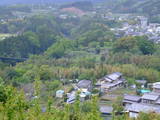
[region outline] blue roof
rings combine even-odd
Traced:
[[[141,89],[140,92],[143,93],[148,93],[152,91],[149,90]]]
[[[59,90],[55,92],[58,93],[63,94],[64,92],[64,90]]]
[[[91,95],[91,92],[88,92],[88,91],[83,94],[87,95]]]

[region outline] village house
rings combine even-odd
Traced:
[[[84,102],[86,100],[90,99],[91,95],[91,92],[85,91],[87,92],[81,92],[79,95],[81,103],[82,102]]]
[[[107,91],[112,90],[120,87],[124,85],[125,81],[126,80],[122,77],[122,73],[116,72],[113,73],[108,75],[107,75],[99,80],[96,85],[99,86],[100,86],[101,92],[109,92]]]
[[[57,91],[56,92],[56,97],[59,98],[63,98],[64,94],[64,90],[59,90]]]
[[[142,101],[142,103],[153,104],[155,104],[158,99],[160,98],[159,94],[153,93],[147,93],[145,94],[141,97]]]
[[[160,82],[157,82],[153,84],[153,91],[156,92],[160,93]]]
[[[123,105],[126,107],[134,103],[140,103],[141,99],[141,97],[140,96],[132,95],[125,94],[124,96]]]
[[[118,72],[114,72],[114,73],[107,75],[100,80],[102,81],[109,82],[113,83],[111,82],[122,80],[123,78],[122,77],[122,73]]]
[[[90,98],[92,89],[92,81],[88,80],[83,80],[79,81],[76,85],[73,85],[74,90],[70,93],[67,94],[67,101],[65,101],[69,104],[70,104],[74,103],[77,97],[78,96],[79,96],[79,100],[82,102]],[[78,94],[77,91],[81,92]]]
[[[80,81],[79,81],[77,85],[78,89],[83,90],[91,91],[92,89],[92,81],[88,80],[82,80]]]
[[[137,118],[139,113],[142,112],[148,113],[149,112],[160,113],[160,107],[158,106],[146,104],[140,103],[134,103],[130,105],[131,106],[126,107],[126,111],[129,112],[129,117],[133,118]]]
[[[123,85],[123,81],[117,81],[113,83],[105,83],[101,85],[101,90],[102,92],[106,92],[110,90],[116,89],[122,86]]]

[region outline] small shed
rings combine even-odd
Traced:
[[[57,91],[56,92],[56,97],[59,98],[63,98],[64,92],[64,90],[59,90]]]

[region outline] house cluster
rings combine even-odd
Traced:
[[[69,93],[67,93],[67,101],[65,101],[69,104],[70,104],[74,103],[78,95],[81,102],[82,102],[90,98],[92,89],[92,81],[88,80],[82,80],[80,81],[75,85],[73,85],[74,90]],[[63,98],[64,94],[64,91],[62,90],[58,90],[56,93],[56,97],[59,98]],[[79,90],[79,94],[78,92]]]
[[[114,72],[114,73],[107,75],[100,79],[99,80],[96,84],[96,85],[100,90],[103,94],[104,93],[117,88],[125,85],[125,80],[122,75],[122,73],[118,72]]]
[[[121,28],[111,29],[115,31],[116,31],[117,36],[121,34],[121,35],[128,36],[128,35],[131,36],[141,36],[145,35],[148,36],[149,39],[156,43],[159,43],[160,41],[160,24],[158,23],[149,23],[147,18],[143,16],[138,16],[135,18],[133,19],[137,22],[134,24],[129,24],[128,22],[124,22]]]
[[[126,113],[127,112],[129,112],[129,116],[132,118],[136,118],[140,112],[144,112],[148,113],[149,112],[160,113],[160,82],[158,82],[153,84],[153,88],[152,92],[146,93],[145,92],[142,96],[130,95],[124,95],[123,105],[124,105]]]
[[[98,90],[100,92],[105,93],[111,90],[115,89],[124,85],[125,83],[125,79],[123,78],[121,73],[117,72],[110,74],[103,77],[104,78],[99,79],[95,86],[93,86],[93,84],[91,80],[80,80],[77,84],[73,84],[73,90],[69,93],[65,94],[67,95],[67,100],[65,101],[69,104],[70,104],[74,103],[78,95],[81,102],[82,102],[86,100],[90,99],[91,95],[93,95],[93,88]],[[58,90],[56,93],[56,97],[59,98],[63,98],[65,93],[63,90]]]

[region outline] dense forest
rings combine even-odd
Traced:
[[[7,62],[0,61],[0,119],[7,120],[56,120],[102,120],[98,107],[98,98],[94,97],[89,101],[82,103],[77,99],[75,103],[71,105],[65,104],[64,101],[60,101],[55,98],[55,92],[67,86],[69,90],[74,89],[68,85],[70,85],[70,80],[74,80],[78,79],[81,80],[85,79],[90,80],[95,84],[97,80],[106,75],[118,71],[124,74],[125,78],[130,85],[135,84],[135,80],[144,79],[149,83],[152,83],[160,81],[160,44],[149,40],[147,36],[129,36],[117,37],[115,33],[109,28],[115,28],[123,24],[114,20],[108,20],[100,18],[98,15],[93,17],[85,15],[81,17],[70,17],[66,19],[61,19],[58,17],[53,15],[52,11],[46,14],[38,14],[26,17],[20,20],[14,16],[12,11],[18,11],[27,13],[31,13],[32,9],[28,5],[26,6],[0,7],[0,18],[6,19],[6,18],[11,17],[11,19],[0,22],[0,34],[10,34],[12,35],[0,41],[0,57],[28,58],[25,62],[17,63],[16,65],[12,66]],[[158,4],[156,0],[151,2],[143,0],[140,3],[133,1],[127,2],[119,2],[113,6],[110,6],[113,11],[116,5],[124,10],[123,6],[130,6],[136,4],[131,11],[138,12],[137,8],[141,9],[142,14],[146,9],[148,10],[147,14],[152,15],[158,14],[159,8],[157,8]],[[28,101],[23,91],[24,86],[30,84],[33,86],[35,99]],[[136,120],[149,120],[153,119],[158,120],[160,116],[151,112],[150,114],[141,113]],[[58,9],[68,6],[73,6],[88,12],[92,9],[93,5],[87,2],[90,6],[89,8],[79,3],[60,6]],[[125,114],[118,116],[113,112],[113,120],[132,120]],[[155,7],[155,12],[149,10],[148,6],[152,7],[154,3]],[[142,5],[143,8],[138,7]]]

